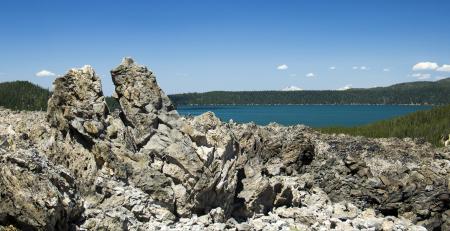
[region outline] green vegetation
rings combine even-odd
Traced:
[[[0,106],[11,109],[16,110],[46,110],[47,106],[47,102],[51,94],[48,90],[43,88],[39,86],[26,81],[17,81],[11,82],[0,83]]]
[[[433,82],[422,81],[422,82],[403,83],[386,87],[381,87],[365,89],[352,89],[344,91],[250,91],[233,92],[220,91],[201,93],[193,93],[169,95],[169,98],[173,101],[175,105],[203,105],[264,104],[424,104],[441,105],[450,104],[450,77],[439,81]],[[26,81],[16,81],[0,83],[0,106],[16,110],[46,110],[46,106],[48,99],[51,94],[48,90]],[[119,107],[118,102],[110,97],[106,97],[107,103],[112,111]]]
[[[118,100],[112,97],[105,97],[105,100],[107,104],[110,111],[115,111],[113,110],[118,109],[120,108],[120,104],[119,104]]]
[[[318,130],[327,133],[343,133],[351,135],[359,135],[369,137],[411,137],[415,138],[422,137],[434,145],[441,146],[440,140],[442,135],[450,133],[450,78],[434,82],[422,82],[404,83],[386,87],[366,89],[355,89],[344,91],[303,91],[293,92],[271,91],[241,92],[217,92],[182,94],[168,96],[178,105],[195,104],[298,104],[414,104],[449,104],[446,106],[436,107],[430,110],[416,112],[405,116],[373,123],[368,125],[353,127],[336,127],[322,128]],[[16,110],[46,110],[48,100],[52,92],[48,90],[26,81],[0,83],[0,106]],[[118,102],[111,97],[106,97],[106,101],[111,111],[119,107]]]
[[[16,81],[12,82],[8,82],[0,83],[0,107],[2,107],[14,110],[39,111],[45,111],[47,108],[48,99],[49,99],[52,93],[48,90],[27,81]],[[113,110],[120,107],[118,101],[111,97],[105,97],[110,110]]]
[[[380,121],[366,125],[353,127],[338,127],[320,128],[319,131],[326,133],[342,133],[354,136],[360,136],[380,138],[387,137],[395,137],[402,138],[406,137],[419,138],[423,138],[436,146],[442,146],[441,139],[443,135],[447,137],[450,132],[450,105],[445,106],[441,106],[428,110],[415,112],[407,115],[388,120]]]
[[[223,105],[246,104],[423,104],[444,105],[450,103],[450,78],[434,82],[424,81],[398,84],[387,87],[382,87],[363,89],[351,89],[344,91],[248,91],[232,92],[220,91],[201,93],[191,93],[170,95],[171,100],[177,105]]]

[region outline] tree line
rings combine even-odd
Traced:
[[[384,88],[356,89],[345,91],[306,91],[292,92],[270,91],[242,92],[216,92],[170,95],[171,100],[177,105],[198,104],[284,104],[288,103],[295,104],[412,104],[449,104],[445,106],[435,107],[431,110],[421,111],[397,118],[381,121],[366,125],[353,127],[336,127],[320,128],[319,130],[326,133],[343,133],[351,135],[359,135],[369,137],[400,137],[424,138],[429,142],[437,146],[442,146],[441,137],[450,134],[450,78],[435,82],[420,82],[399,84]],[[0,83],[0,106],[15,110],[21,110],[42,111],[46,110],[48,100],[51,95],[50,91],[39,86],[26,81]],[[106,101],[111,111],[121,107],[115,98],[106,96]]]
[[[47,106],[47,101],[51,95],[50,91],[39,86],[31,83],[27,81],[16,81],[12,82],[8,82],[0,83],[0,106],[11,109],[16,110],[34,110],[32,111],[46,110]]]
[[[319,91],[237,91],[233,92],[225,91],[218,91],[202,93],[190,93],[170,95],[171,100],[177,105],[229,105],[276,104],[418,104],[425,105],[429,104],[436,105],[450,104],[450,77],[436,82],[416,82],[399,84],[387,87],[382,87],[363,89],[351,89],[343,91],[333,91],[329,90]]]
[[[432,105],[441,105],[450,104],[450,77],[436,82],[416,82],[399,84],[387,87],[383,87],[363,89],[351,89],[344,91],[244,91],[237,92],[219,91],[200,93],[190,93],[169,95],[169,97],[175,105],[229,105],[276,104],[409,104]],[[17,81],[0,83],[0,106],[16,110],[46,110],[48,100],[51,95],[50,91],[27,81]],[[110,96],[105,98],[111,110],[119,108],[118,102]]]
[[[416,138],[422,138],[436,146],[443,146],[442,138],[447,139],[450,133],[450,105],[435,107],[429,110],[419,111],[403,116],[391,119],[376,122],[366,125],[351,127],[330,127],[317,129],[320,131],[326,133],[342,133],[354,136],[361,136],[377,138],[394,137],[403,138],[407,137]]]

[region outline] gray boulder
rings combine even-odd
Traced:
[[[150,138],[154,133],[159,123],[164,122],[157,116],[161,114],[167,114],[174,110],[174,107],[168,98],[157,84],[155,74],[144,66],[137,65],[131,58],[124,58],[121,64],[110,72],[115,86],[115,94],[120,104],[123,115],[122,119],[127,126],[131,127],[134,140],[137,146],[142,147]],[[177,117],[177,113],[172,113],[173,116]]]
[[[48,103],[48,120],[51,125],[57,128],[64,133],[70,132],[79,134],[80,138],[84,139],[87,145],[91,145],[92,139],[103,136],[106,126],[105,121],[108,111],[102,91],[100,79],[91,67],[87,65],[79,69],[71,69],[66,75],[57,78],[54,82],[54,91]]]
[[[170,100],[159,87],[153,72],[127,58],[111,72],[120,109],[110,113],[106,106],[99,79],[90,67],[72,70],[55,81],[55,91],[49,102],[48,114],[37,112],[16,112],[0,109],[0,197],[0,230],[36,229],[126,230],[395,230],[445,230],[449,228],[450,148],[437,149],[422,141],[409,139],[371,139],[341,135],[326,135],[301,125],[287,127],[276,124],[261,126],[251,124],[224,123],[211,112],[194,117],[183,117],[178,114]]]
[[[0,149],[0,224],[5,225],[9,225],[26,230],[67,230],[70,228],[74,228],[76,223],[80,220],[83,209],[82,204],[82,199],[78,193],[74,178],[64,169],[54,165],[38,152],[34,150],[23,150],[9,151]]]
[[[145,67],[137,64],[131,58],[125,58],[119,66],[110,72],[116,87],[116,96],[121,106],[121,118],[132,139],[134,149],[130,149],[133,155],[148,163],[151,168],[144,171],[135,171],[131,178],[137,185],[153,184],[148,179],[149,172],[159,171],[162,175],[159,179],[163,176],[170,178],[175,202],[176,212],[179,216],[188,216],[194,213],[203,214],[220,205],[224,205],[229,209],[234,192],[235,182],[235,173],[231,170],[235,160],[231,160],[236,155],[237,150],[233,148],[233,140],[225,136],[228,140],[222,142],[207,140],[207,130],[196,131],[192,126],[179,116],[170,100],[158,86],[154,74]],[[195,132],[204,138],[203,142],[199,142],[191,132]],[[150,192],[162,191],[153,187]],[[169,195],[162,194],[165,199]]]

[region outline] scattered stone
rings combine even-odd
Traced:
[[[0,230],[30,229],[35,230],[332,230],[449,230],[450,152],[448,148],[437,149],[426,143],[408,139],[380,139],[322,134],[302,125],[286,127],[273,123],[266,126],[222,122],[211,111],[195,117],[180,117],[170,100],[159,87],[153,72],[126,57],[111,73],[115,87],[115,96],[121,106],[120,110],[110,112],[106,105],[99,80],[91,66],[70,70],[67,74],[55,80],[55,90],[50,100],[47,115],[40,112],[15,112],[0,108]]]

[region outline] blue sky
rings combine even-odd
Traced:
[[[69,68],[91,64],[102,78],[105,94],[110,95],[114,89],[108,71],[119,64],[122,57],[131,55],[138,63],[146,65],[156,73],[160,85],[167,93],[198,92],[217,90],[278,90],[292,85],[306,90],[321,89],[336,89],[346,87],[363,87],[384,86],[400,82],[437,79],[450,76],[450,39],[450,1],[379,0],[301,1],[174,1],[55,1],[43,0],[39,1],[3,0],[0,5],[0,81],[27,80],[49,88],[55,76],[64,74]]]

